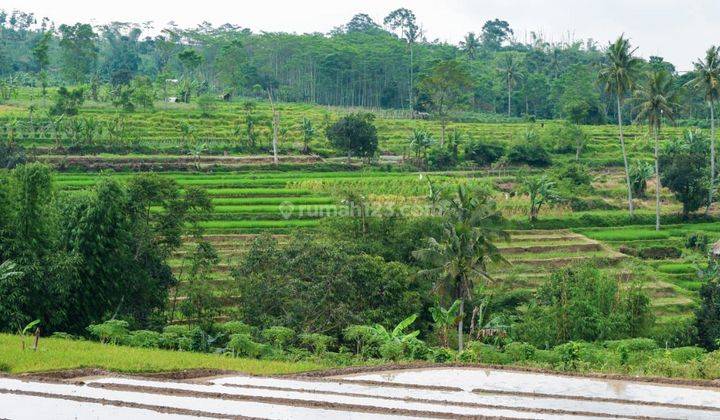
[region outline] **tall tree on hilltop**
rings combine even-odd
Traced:
[[[663,69],[650,74],[645,82],[639,88],[635,94],[637,116],[636,121],[646,121],[653,135],[654,142],[656,209],[656,230],[660,230],[660,192],[661,186],[659,172],[659,133],[664,117],[672,122],[679,107],[678,101],[679,97],[678,92],[674,87],[672,75]]]
[[[474,32],[469,32],[460,43],[460,48],[467,56],[470,60],[474,60],[480,47],[480,41]]]
[[[637,81],[639,69],[642,60],[633,56],[637,48],[631,49],[630,41],[621,35],[616,41],[608,46],[606,53],[606,61],[602,66],[599,73],[599,80],[603,86],[606,93],[616,97],[618,127],[627,185],[628,206],[631,217],[634,213],[632,191],[629,172],[628,160],[625,145],[623,132],[622,109],[625,96],[631,93]]]
[[[414,104],[413,91],[414,69],[414,51],[413,46],[420,36],[420,30],[416,22],[416,18],[414,14],[411,10],[404,8],[400,8],[393,11],[385,17],[384,24],[394,30],[399,30],[401,38],[405,39],[409,46],[410,58],[409,87],[408,96],[411,109]]]
[[[519,80],[523,78],[521,67],[522,60],[514,53],[505,53],[499,60],[498,71],[503,78],[507,89],[507,114],[509,118],[511,115],[511,101],[513,89]]]
[[[720,51],[717,46],[712,46],[706,52],[705,59],[700,58],[694,63],[695,71],[695,77],[688,83],[702,93],[704,100],[707,102],[710,112],[711,131],[710,136],[710,183],[709,194],[706,211],[708,213],[713,200],[716,172],[715,120],[714,115],[714,107],[716,102],[720,97]]]
[[[61,25],[59,29],[61,37],[59,44],[61,48],[62,70],[66,79],[73,83],[79,83],[85,81],[87,75],[95,71],[99,47],[95,44],[99,36],[93,30],[92,25],[77,23],[73,26],[65,25]]]
[[[464,64],[454,60],[446,60],[435,63],[430,72],[421,79],[419,85],[419,90],[427,95],[431,101],[430,105],[437,117],[440,117],[441,131],[440,146],[444,145],[445,135],[449,111],[459,104],[465,97],[465,93],[472,84],[471,78]]]

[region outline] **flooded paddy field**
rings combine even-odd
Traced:
[[[184,379],[170,379],[108,375],[65,379],[0,377],[0,418],[24,419],[195,418],[340,419],[427,418],[476,418],[481,417],[551,419],[557,418],[706,419],[720,418],[720,387],[559,375],[531,372],[478,368],[448,367],[367,372],[326,376],[287,376],[269,377],[230,375]]]

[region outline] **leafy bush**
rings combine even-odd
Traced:
[[[372,357],[378,355],[379,347],[383,340],[379,336],[376,329],[371,326],[363,325],[353,325],[344,329],[343,334],[346,341],[355,343],[355,353],[367,357]]]
[[[507,154],[509,162],[516,164],[526,164],[530,166],[543,167],[549,166],[552,162],[550,154],[545,146],[537,140],[532,142],[522,143],[517,143],[513,144]]]
[[[652,246],[650,247],[646,247],[638,250],[638,255],[640,258],[657,260],[664,259],[674,259],[682,257],[682,252],[675,247],[669,246]]]
[[[88,332],[102,343],[121,344],[127,339],[129,333],[128,328],[129,325],[127,321],[119,320],[108,320],[101,324],[93,324],[87,327]]]
[[[587,166],[579,163],[569,163],[571,164],[564,165],[555,170],[555,176],[560,181],[576,187],[579,186],[585,186],[589,187],[592,181],[592,177]]]
[[[703,232],[694,232],[690,233],[686,236],[685,245],[686,248],[696,250],[702,252],[703,254],[707,252],[708,246],[710,241],[707,235]]]
[[[130,333],[126,340],[125,344],[135,347],[152,348],[156,348],[160,347],[161,338],[161,334],[155,331],[143,330],[135,330]]]
[[[452,169],[457,163],[457,157],[449,148],[442,146],[435,146],[429,150],[427,159],[430,168],[436,170]]]
[[[217,107],[217,99],[214,95],[210,94],[203,94],[197,98],[197,103],[203,117],[208,117],[212,115],[216,111]]]
[[[382,358],[386,360],[396,361],[401,359],[404,353],[404,346],[402,342],[396,341],[388,341],[379,346],[379,353]]]
[[[456,358],[456,351],[448,348],[440,347],[434,347],[429,350],[428,357],[427,355],[428,360],[437,363],[442,363],[451,361]]]
[[[243,333],[238,333],[236,334],[232,334],[226,348],[231,351],[234,356],[247,357],[255,357],[259,356],[261,349],[261,345],[253,340],[249,334]]]
[[[279,349],[283,349],[287,347],[287,346],[295,336],[295,332],[291,329],[286,327],[278,326],[273,326],[269,328],[264,330],[263,330],[261,334],[263,339],[268,342],[272,344],[272,346]]]
[[[335,338],[330,336],[317,333],[306,333],[300,335],[300,339],[301,343],[307,346],[312,350],[315,355],[320,355],[327,352],[328,348],[336,342]]]
[[[63,86],[58,89],[55,103],[50,107],[49,112],[50,115],[63,115],[72,116],[77,115],[80,107],[84,101],[84,90],[81,88],[70,90]]]
[[[507,355],[514,361],[522,361],[533,360],[536,353],[537,349],[536,347],[528,343],[520,342],[513,342],[506,345],[504,350]]]
[[[587,140],[587,136],[581,127],[575,124],[568,122],[564,122],[562,125],[551,128],[548,136],[552,142],[554,151],[563,154],[574,153],[579,154]]]
[[[477,140],[472,140],[465,144],[464,153],[464,157],[466,160],[470,160],[480,165],[489,165],[499,160],[505,154],[505,147],[503,143],[479,139]]]
[[[623,347],[630,351],[636,352],[637,351],[650,351],[654,350],[658,348],[656,341],[650,338],[629,338],[631,339],[615,340],[605,341],[603,344],[606,348],[614,350],[618,350],[619,348]]]
[[[228,335],[237,334],[246,334],[251,335],[253,332],[253,327],[250,326],[240,321],[228,321],[218,326],[218,329],[222,332]]]
[[[541,346],[560,344],[574,340],[594,341],[639,336],[645,332],[653,320],[649,297],[639,287],[620,288],[616,281],[594,267],[582,266],[562,269],[552,275],[536,292],[536,299],[524,311],[513,333],[517,339]]]
[[[695,324],[695,317],[680,317],[668,318],[663,323],[659,323],[652,328],[649,333],[649,337],[658,343],[661,347],[675,347],[690,346],[698,342],[698,330]]]

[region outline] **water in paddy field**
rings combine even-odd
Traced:
[[[9,377],[0,378],[0,418],[29,419],[178,418],[227,418],[240,416],[276,419],[310,419],[455,418],[483,416],[513,418],[571,419],[606,418],[670,418],[709,419],[720,418],[720,388],[663,384],[566,376],[505,370],[449,367],[360,373],[319,378],[301,377],[264,377],[236,375],[177,381],[115,376],[83,378],[81,382],[45,382],[21,380]]]

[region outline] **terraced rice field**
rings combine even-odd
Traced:
[[[89,101],[81,108],[79,118],[92,121],[97,130],[85,143],[105,147],[142,151],[147,154],[86,156],[76,157],[55,149],[56,135],[54,131],[44,127],[50,122],[37,119],[31,126],[28,111],[29,101],[10,101],[0,117],[0,138],[6,136],[8,123],[18,121],[14,129],[16,140],[44,159],[59,163],[63,160],[71,162],[77,158],[93,160],[98,168],[108,161],[123,161],[141,168],[178,168],[188,165],[193,158],[179,155],[188,143],[206,144],[206,154],[215,155],[216,163],[233,165],[234,156],[223,156],[242,152],[245,142],[237,128],[242,126],[246,118],[242,100],[219,104],[212,116],[204,116],[194,104],[158,104],[155,110],[138,110],[134,113],[120,114],[110,105]],[[280,149],[283,154],[298,154],[302,148],[302,120],[306,117],[317,128],[310,143],[312,150],[323,156],[335,155],[322,133],[325,126],[345,114],[356,110],[295,103],[276,104],[281,116],[281,128]],[[370,111],[375,113],[381,155],[403,156],[412,155],[409,137],[414,128],[426,130],[436,138],[440,137],[439,121],[410,119],[406,113],[375,109]],[[504,122],[455,122],[450,125],[449,130],[456,130],[463,134],[462,142],[472,139],[496,140],[507,144],[522,141],[526,131],[531,130],[541,137],[551,138],[559,123],[555,121],[528,123],[515,119]],[[622,163],[616,125],[583,126],[588,138],[582,160],[594,166],[618,166]],[[647,159],[652,155],[646,127],[632,125],[624,128],[630,160]],[[267,101],[257,101],[253,116],[256,120],[258,144],[265,147],[270,143],[272,111]],[[681,127],[665,127],[660,135],[665,138],[679,135],[685,129]],[[190,137],[181,131],[182,124],[190,125],[193,131]],[[256,161],[268,163],[267,156],[254,156]],[[112,137],[107,134],[105,126],[112,126],[115,133]],[[67,147],[75,141],[67,139],[60,140]],[[557,155],[558,160],[570,159],[569,155]],[[308,158],[287,156],[288,161]]]
[[[574,419],[597,418],[678,418],[711,419],[720,415],[720,388],[709,386],[697,386],[566,376],[522,371],[448,367],[345,374],[329,377],[258,377],[233,375],[185,380],[158,380],[136,377],[106,376],[44,381],[22,380],[10,377],[0,378],[0,416],[16,419],[137,418],[265,418],[269,419],[302,418],[386,419],[405,418],[525,418],[540,419],[563,418]]]
[[[653,247],[673,247],[682,250],[682,255],[677,258],[671,258],[648,262],[663,279],[689,291],[697,291],[701,283],[697,277],[698,270],[705,267],[707,262],[704,254],[701,250],[687,249],[685,245],[689,234],[704,234],[708,239],[709,246],[720,239],[720,223],[693,223],[695,224],[673,225],[665,226],[659,231],[654,230],[654,227],[640,226],[631,226],[608,229],[604,228],[582,229],[576,230],[592,238],[605,242],[614,249],[619,250],[622,246],[638,249]]]

